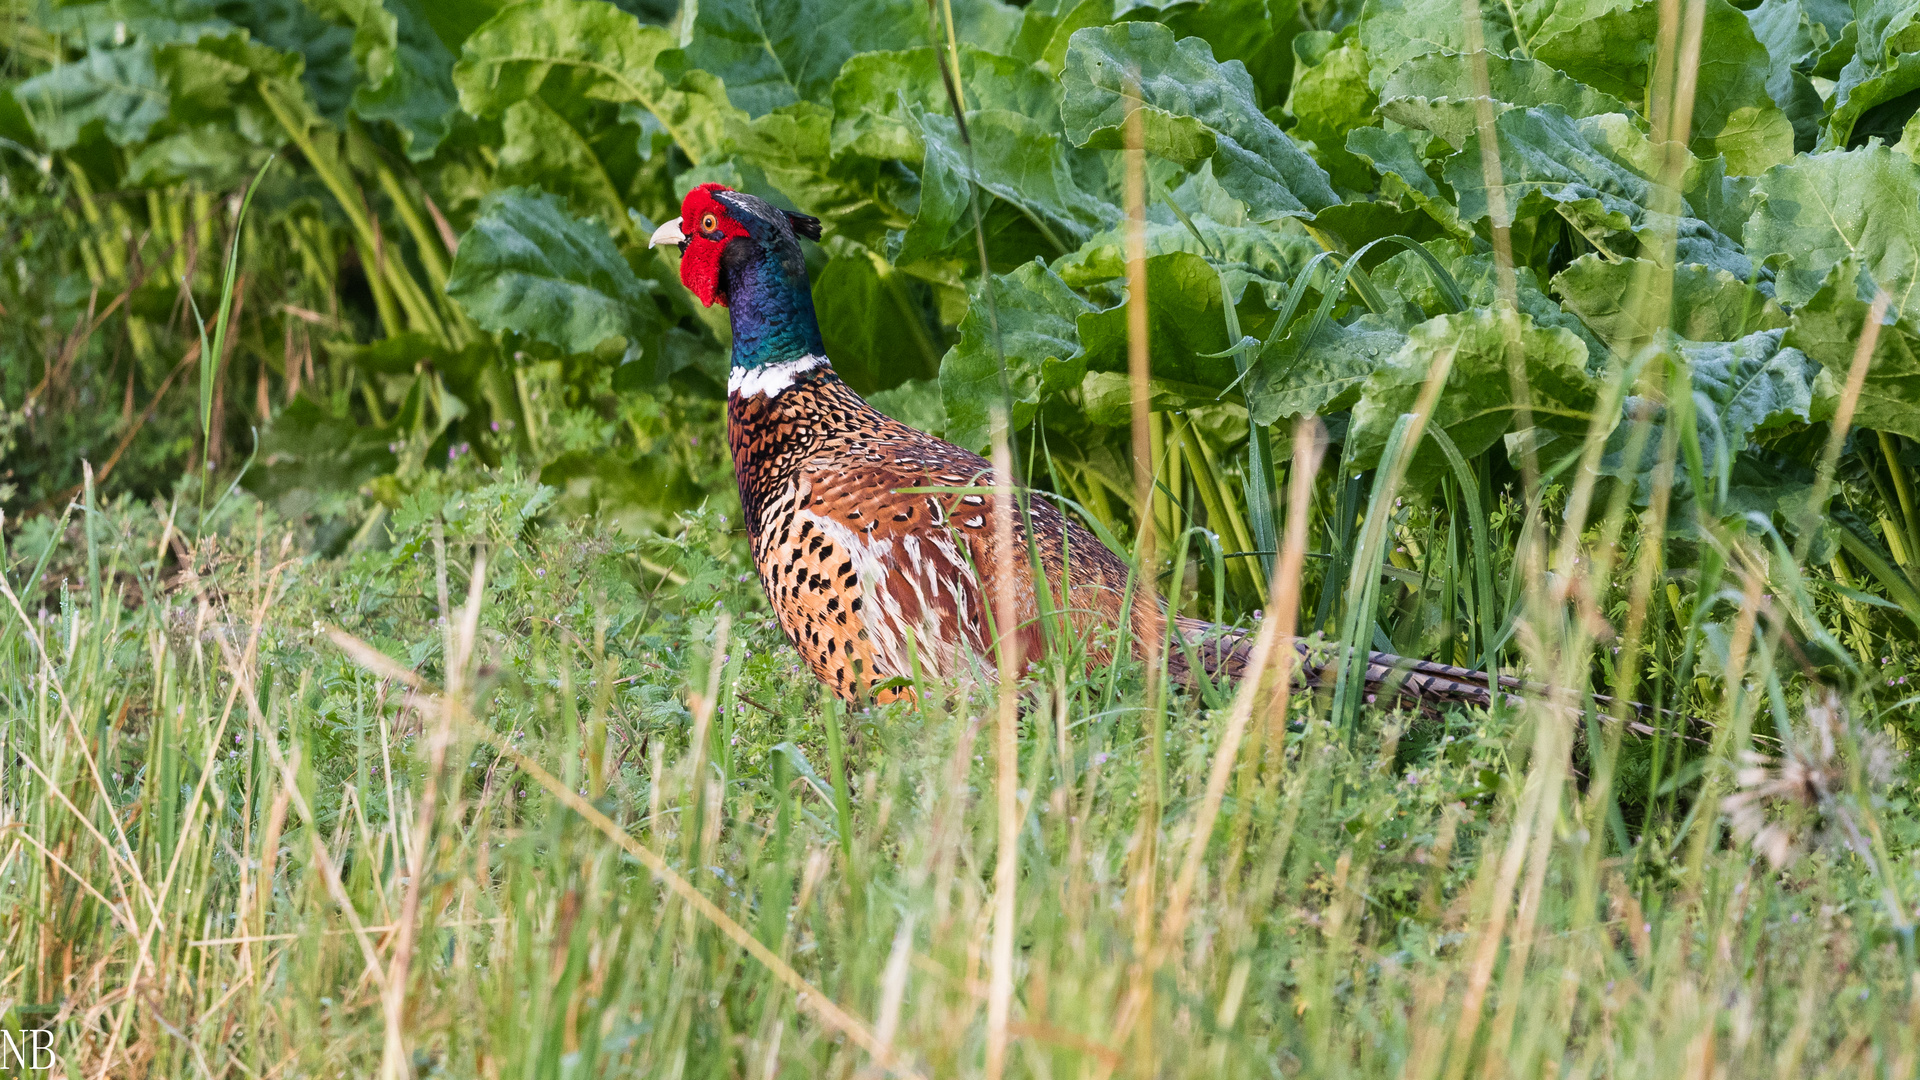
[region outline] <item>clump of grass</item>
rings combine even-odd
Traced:
[[[744,558],[718,515],[694,515],[672,542],[632,543],[580,523],[534,524],[550,493],[510,473],[475,473],[466,485],[417,496],[392,516],[393,546],[331,561],[305,555],[285,525],[237,497],[195,538],[166,507],[99,506],[19,537],[7,555],[0,650],[0,999],[8,1027],[50,1026],[68,1076],[975,1075],[985,1062],[997,825],[992,701],[928,688],[921,708],[832,709],[768,620]],[[1136,672],[1045,671],[1033,681],[1017,739],[1019,882],[1008,1070],[1030,1076],[1592,1075],[1911,1073],[1918,1048],[1905,854],[1920,827],[1907,800],[1875,787],[1852,721],[1830,725],[1823,798],[1778,818],[1805,851],[1779,870],[1718,830],[1716,794],[1732,792],[1729,724],[1756,708],[1794,722],[1768,637],[1735,635],[1716,661],[1736,695],[1687,781],[1626,816],[1602,781],[1619,728],[1556,706],[1427,716],[1367,707],[1348,736],[1320,693],[1250,726],[1210,836],[1192,836],[1230,713],[1178,695],[1157,715]],[[1198,861],[1178,935],[1167,936],[1168,903],[1191,851]]]

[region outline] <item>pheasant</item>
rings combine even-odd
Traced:
[[[733,340],[728,390],[728,435],[754,561],[777,620],[817,677],[842,699],[887,702],[912,692],[896,688],[915,662],[933,677],[993,679],[995,642],[988,608],[999,566],[992,470],[985,458],[893,420],[872,407],[839,378],[826,357],[799,240],[821,238],[819,219],[772,206],[759,198],[709,182],[686,195],[680,218],[660,225],[649,246],[677,245],[682,283],[707,306],[722,303],[729,311]],[[1055,611],[1064,611],[1097,660],[1114,630],[1126,627],[1133,642],[1157,640],[1165,616],[1158,601],[1140,589],[1128,600],[1129,565],[1078,523],[1037,498],[1014,522],[1018,655],[1037,660],[1046,648],[1028,552],[1028,523]],[[1391,688],[1404,698],[1430,706],[1451,702],[1487,705],[1495,692],[1481,672],[1374,652],[1364,677],[1370,693]],[[1253,644],[1247,633],[1183,617],[1175,623],[1187,642],[1169,652],[1170,675],[1191,682],[1190,653],[1211,676],[1237,678],[1244,669]],[[1324,673],[1298,641],[1303,683],[1315,684]],[[928,494],[927,488],[964,489],[960,494]]]

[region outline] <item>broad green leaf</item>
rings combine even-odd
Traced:
[[[1894,311],[1904,316],[1920,314],[1920,297],[1914,294],[1920,280],[1920,164],[1884,145],[1804,156],[1763,176],[1756,191],[1763,200],[1747,226],[1746,241],[1752,257],[1775,268],[1777,295],[1782,304],[1797,305],[1812,299],[1835,266],[1848,259],[1856,260],[1875,284],[1889,293]]]
[[[129,161],[127,179],[130,184],[166,186],[182,182],[193,182],[205,190],[222,190],[245,182],[264,162],[267,151],[244,137],[230,125],[204,124],[147,142]]]
[[[1606,366],[1607,347],[1578,317],[1566,311],[1548,296],[1532,266],[1514,267],[1514,289],[1519,311],[1539,327],[1558,327],[1580,338],[1587,349],[1589,368],[1596,373]],[[1372,271],[1373,282],[1382,292],[1414,305],[1420,312],[1415,321],[1435,317],[1450,311],[1426,263],[1413,253],[1403,251],[1393,255]],[[1502,297],[1499,279],[1491,253],[1474,254],[1460,243],[1435,240],[1424,245],[1452,275],[1468,307],[1490,307]]]
[[[1006,54],[1011,51],[1025,14],[1023,7],[1007,0],[954,0],[951,4],[955,25],[955,40],[994,54]],[[924,29],[916,28],[915,40],[924,41]],[[941,22],[944,28],[944,9]]]
[[[849,154],[836,158],[828,152],[833,110],[813,102],[799,102],[729,126],[729,136],[735,161],[759,168],[768,182],[800,209],[823,219],[826,231],[874,247],[884,244],[887,231],[903,227],[910,219],[909,210],[918,193],[900,170],[882,162]]]
[[[1391,75],[1380,90],[1380,114],[1398,123],[1431,132],[1459,149],[1477,129],[1480,100],[1488,101],[1494,111],[1557,104],[1573,118],[1632,112],[1631,107],[1614,96],[1598,91],[1537,60],[1483,53],[1478,60],[1486,65],[1489,93],[1484,100],[1475,87],[1474,58],[1450,53],[1433,53],[1409,61]]]
[[[1762,4],[1746,13],[1757,40],[1766,48],[1769,60],[1767,90],[1794,126],[1796,152],[1811,150],[1817,142],[1825,119],[1826,106],[1806,72],[1823,46],[1829,45],[1829,27],[1808,13],[1801,0],[1762,0]],[[1836,2],[1828,5],[1844,11],[1848,22],[1852,12]]]
[[[251,0],[244,4],[224,4],[220,9],[227,18],[247,29],[253,39],[280,52],[302,56],[304,64],[301,77],[316,111],[334,123],[343,121],[359,77],[353,53],[354,30],[320,17],[326,13],[298,0]]]
[[[1758,6],[1746,11],[1756,37],[1769,51],[1775,62],[1813,74],[1824,74],[1816,69],[1821,57],[1835,47],[1855,18],[1853,10],[1845,0],[1763,0]]]
[[[1711,438],[1704,436],[1698,452],[1707,466],[1708,496],[1704,503],[1694,490],[1689,470],[1682,464],[1666,477],[1670,485],[1667,540],[1689,541],[1699,536],[1697,518],[1738,519],[1755,512],[1766,516],[1787,515],[1788,525],[1811,497],[1813,473],[1803,461],[1758,447],[1744,448],[1725,461]],[[1620,421],[1607,438],[1597,472],[1629,483],[1634,505],[1649,506],[1656,480],[1660,478],[1662,445],[1666,436],[1666,415],[1661,405],[1638,397],[1628,397]],[[1630,458],[1636,415],[1647,416],[1638,459]],[[1719,492],[1721,467],[1727,471],[1724,502]]]
[[[625,203],[603,165],[579,131],[538,96],[511,104],[501,116],[502,141],[498,153],[494,182],[501,185],[538,187],[562,197],[574,215],[598,218],[605,228],[617,229],[626,227]]]
[[[1080,188],[1070,164],[1073,154],[1053,127],[1021,114],[1003,110],[981,110],[968,115],[971,152],[960,140],[957,126],[949,115],[921,113],[924,156],[919,210],[898,257],[903,261],[940,252],[962,240],[972,229],[969,179],[988,195],[1015,207],[1044,235],[1053,252],[1064,254],[1077,249],[1100,224],[1116,219],[1119,209]]]
[[[1326,324],[1302,353],[1298,344],[1309,320],[1297,320],[1287,336],[1263,349],[1244,387],[1252,423],[1273,424],[1282,418],[1309,413],[1325,414],[1350,408],[1368,377],[1400,350],[1408,336],[1381,316],[1365,315],[1350,325]]]
[[[1270,225],[1251,222],[1243,204],[1226,193],[1213,178],[1209,161],[1168,196],[1185,211],[1194,228],[1190,230],[1166,203],[1156,198],[1148,208],[1144,236],[1148,257],[1180,250],[1200,255],[1225,274],[1230,294],[1237,303],[1250,283],[1261,289],[1268,307],[1279,308],[1295,274],[1320,249],[1304,229],[1286,219]],[[1053,268],[1070,285],[1080,289],[1126,276],[1127,226],[1120,224],[1092,235],[1077,251],[1056,261]]]
[[[156,70],[153,46],[143,40],[121,48],[93,48],[81,59],[55,67],[14,87],[13,97],[32,122],[41,140],[49,149],[60,150],[75,146],[87,126],[98,123],[109,140],[122,147],[143,141],[156,123],[168,117],[169,95]]]
[[[15,99],[12,85],[0,84],[0,138],[5,138],[24,146],[31,146],[38,140],[30,120]]]
[[[934,379],[921,379],[904,382],[891,388],[866,395],[869,404],[888,416],[918,430],[943,438],[949,422],[942,400],[940,383]]]
[[[233,30],[235,23],[222,16],[214,0],[100,0],[96,2],[46,6],[37,13],[38,26],[47,32],[67,38],[70,44],[116,48],[135,40],[155,45],[193,41],[205,34],[223,34]]]
[[[1359,469],[1376,465],[1398,416],[1412,410],[1438,358],[1448,353],[1452,363],[1428,423],[1445,431],[1463,455],[1471,457],[1485,451],[1517,424],[1519,408],[1512,389],[1511,367],[1522,364],[1527,378],[1533,424],[1548,432],[1585,434],[1597,396],[1597,383],[1587,372],[1586,348],[1577,336],[1561,328],[1536,326],[1531,318],[1499,302],[1493,306],[1435,318],[1413,328],[1402,347],[1366,379],[1360,400],[1353,409],[1346,460]],[[1407,475],[1416,485],[1438,475],[1446,466],[1442,453],[1430,445],[1421,446]]]
[[[1832,111],[1819,145],[1823,149],[1857,146],[1868,137],[1877,136],[1891,142],[1908,111],[1894,103],[1920,88],[1920,6],[1909,0],[1861,0],[1857,5],[1855,53],[1839,74],[1831,99]]]
[[[1246,67],[1265,109],[1281,104],[1293,62],[1290,42],[1301,25],[1298,0],[1206,0],[1197,4],[1185,0],[1169,5],[1156,20],[1168,24],[1179,38],[1198,37],[1207,41],[1219,61],[1238,60]],[[1136,18],[1141,12],[1137,7],[1125,15]]]
[[[1796,348],[1782,346],[1783,330],[1761,331],[1733,342],[1690,342],[1666,338],[1672,361],[1689,369],[1699,454],[1718,503],[1719,476],[1727,475],[1728,499],[1721,512],[1728,517],[1753,510],[1771,514],[1780,507],[1773,491],[1783,479],[1802,489],[1807,478],[1783,477],[1785,462],[1774,462],[1770,480],[1751,450],[1758,435],[1794,423],[1805,423],[1815,414],[1812,382],[1818,365]],[[1657,477],[1666,420],[1663,407],[1635,396],[1627,401],[1622,421],[1608,438],[1599,472],[1633,482],[1635,502],[1646,505]],[[1686,505],[1696,497],[1684,467],[1673,477],[1675,506],[1692,516]],[[1643,415],[1651,426],[1643,440],[1639,459],[1629,457],[1634,417]]]
[[[1311,31],[1297,35],[1292,42],[1296,57],[1292,87],[1285,109],[1294,120],[1288,136],[1309,143],[1309,150],[1336,185],[1363,192],[1373,186],[1366,165],[1345,150],[1348,133],[1354,129],[1378,125],[1373,113],[1377,100],[1367,80],[1366,55],[1355,40],[1350,31],[1339,35],[1325,31]]]
[[[923,154],[919,113],[948,113],[951,107],[940,71],[946,51],[921,47],[907,50],[862,53],[848,60],[833,83],[831,152],[836,157],[847,153],[878,159],[899,159],[918,167]],[[1061,94],[1057,82],[1030,65],[963,45],[960,52],[960,80],[969,110],[989,109],[1019,112],[1041,121],[1057,122]]]
[[[694,163],[699,164],[724,154],[726,127],[734,113],[711,75],[695,72],[674,85],[655,67],[663,52],[674,49],[677,41],[664,28],[641,25],[633,16],[598,0],[532,0],[503,9],[469,37],[452,72],[462,108],[479,117],[496,118],[514,103],[538,93],[556,67],[568,73],[571,89],[587,98],[640,106],[652,113]]]
[[[1677,219],[1653,209],[1658,195],[1649,175],[1655,148],[1627,117],[1615,114],[1576,118],[1557,105],[1503,111],[1495,120],[1506,206],[1511,214],[1525,196],[1536,195],[1547,199],[1592,244],[1617,257],[1654,256],[1662,233],[1672,230],[1677,237],[1676,261],[1698,263],[1746,277],[1752,267],[1735,240],[1694,215],[1688,202],[1682,199]],[[1489,190],[1481,162],[1479,133],[1473,134],[1462,152],[1447,160],[1445,177],[1458,194],[1461,219],[1475,222],[1489,216]]]
[[[1400,235],[1418,241],[1440,238],[1447,230],[1412,199],[1405,203],[1362,198],[1356,201],[1326,208],[1307,221],[1313,233],[1327,248],[1342,252],[1356,251],[1375,241]],[[1367,257],[1369,262],[1387,253],[1377,249]]]
[[[1065,59],[1062,114],[1070,140],[1082,147],[1113,149],[1123,146],[1123,128],[1136,79],[1146,148],[1167,159],[1191,166],[1211,157],[1215,176],[1224,189],[1245,204],[1256,222],[1306,214],[1338,202],[1323,170],[1260,111],[1251,80],[1239,61],[1216,62],[1207,43],[1195,37],[1176,42],[1172,30],[1155,23],[1133,22],[1075,32]]]
[[[1130,424],[1133,396],[1129,375],[1123,372],[1088,371],[1080,388],[1080,417],[1096,427],[1123,428]],[[1207,419],[1244,419],[1244,412],[1235,404],[1219,401],[1215,390],[1170,380],[1151,378],[1148,383],[1147,402],[1149,412],[1181,410],[1205,428]],[[1117,480],[1122,491],[1131,480],[1131,470],[1118,455],[1109,457],[1101,453],[1102,445],[1062,447],[1054,443],[1053,454],[1064,456],[1078,451],[1093,450],[1084,460],[1108,477]],[[1235,432],[1218,436],[1217,441],[1229,445],[1243,441],[1246,436],[1246,425],[1242,421]]]
[[[212,124],[225,126],[257,143],[278,144],[286,135],[259,97],[259,80],[276,86],[278,99],[288,103],[297,114],[308,114],[310,106],[297,79],[301,62],[299,56],[282,53],[251,40],[247,32],[233,27],[226,34],[203,34],[191,42],[174,42],[156,49],[156,65],[172,96],[168,126],[191,127]]]
[[[1803,351],[1823,367],[1814,382],[1813,420],[1832,419],[1843,394],[1857,347],[1866,326],[1874,286],[1851,260],[1838,265],[1811,298],[1794,309],[1785,343]],[[1920,320],[1907,316],[1891,318],[1880,327],[1874,354],[1856,406],[1853,422],[1856,427],[1899,433],[1920,440]]]
[[[1219,391],[1232,383],[1239,373],[1232,357],[1215,356],[1235,343],[1227,341],[1218,273],[1203,257],[1187,252],[1171,252],[1147,259],[1148,324],[1152,377]],[[1121,302],[1107,309],[1081,316],[1077,325],[1090,370],[1127,371],[1128,315],[1125,289],[1120,289]]]
[[[1796,347],[1782,347],[1783,329],[1763,330],[1731,342],[1675,342],[1674,347],[1689,370],[1698,426],[1703,438],[1718,437],[1725,452],[1736,453],[1750,444],[1755,434],[1793,422],[1809,422],[1812,403],[1811,383],[1818,366]]]
[[[1004,354],[1012,401],[1011,427],[1018,429],[1029,423],[1042,399],[1078,385],[1087,369],[1075,321],[1095,309],[1042,264],[1038,261],[990,278],[998,329],[998,345]],[[947,438],[962,446],[982,448],[989,439],[991,416],[1004,399],[992,320],[984,303],[976,301],[960,324],[960,339],[943,357],[938,378],[947,419]]]
[[[486,197],[471,229],[461,239],[446,291],[462,305],[477,326],[490,331],[512,330],[554,345],[570,353],[585,353],[608,339],[623,335],[632,344],[650,343],[645,332],[658,329],[659,312],[650,299],[651,283],[637,278],[602,226],[570,215],[559,196],[529,188],[508,188]]]
[[[1113,21],[1113,0],[1032,0],[1021,9],[1020,23],[1004,48],[998,51],[1023,63],[1040,65],[1044,70],[1047,47],[1057,36],[1069,36],[1073,31],[1089,25],[1102,24]]]
[[[1668,329],[1687,341],[1732,342],[1756,331],[1783,328],[1789,323],[1786,314],[1773,300],[1732,274],[1689,263],[1666,269],[1642,258],[1611,263],[1590,252],[1576,260],[1552,279],[1553,291],[1597,336],[1622,357],[1632,357]],[[1664,316],[1652,306],[1658,291],[1670,289],[1670,307]]]
[[[1461,221],[1450,190],[1445,192],[1428,172],[1408,132],[1390,131],[1377,127],[1362,127],[1348,133],[1347,150],[1366,163],[1381,179],[1380,189],[1383,196],[1405,203],[1410,202],[1422,210],[1446,231],[1457,236],[1466,236],[1470,230]]]
[[[898,49],[925,41],[928,9],[909,0],[701,0],[685,57],[687,65],[712,73],[724,82],[730,103],[754,117],[798,101],[827,102],[835,78],[852,55],[873,50]]]
[[[246,488],[260,498],[318,516],[352,511],[362,483],[395,470],[399,462],[392,448],[394,439],[406,433],[392,427],[358,423],[352,417],[335,415],[303,393],[274,415],[260,439],[259,467],[245,473]]]
[[[1369,59],[1369,77],[1375,87],[1380,89],[1401,66],[1414,58],[1437,52],[1465,54],[1474,47],[1468,36],[1462,5],[1454,0],[1368,0],[1359,20],[1359,39]],[[1513,52],[1514,32],[1507,15],[1511,9],[1501,4],[1483,3],[1479,5],[1483,47],[1503,56]]]
[[[1770,62],[1766,48],[1757,40],[1745,13],[1724,0],[1704,0],[1700,62],[1695,82],[1689,146],[1698,157],[1726,156],[1730,172],[1754,175],[1793,156],[1793,128],[1766,88]],[[1610,7],[1589,17],[1560,24],[1557,33],[1536,35],[1532,56],[1598,89],[1630,101],[1641,101],[1648,93],[1651,66],[1658,48],[1662,8],[1659,0]]]
[[[362,0],[357,4],[345,4],[356,25],[352,53],[364,72],[365,82],[354,91],[352,111],[365,120],[385,120],[394,123],[408,157],[417,161],[429,158],[451,129],[451,115],[459,103],[451,76],[455,58],[430,25],[424,7],[427,0]]]
[[[1759,204],[1756,193],[1759,177],[1728,174],[1722,158],[1694,159],[1687,169],[1682,183],[1684,200],[1690,213],[1736,244],[1744,244],[1746,224]]]
[[[894,386],[912,377],[937,376],[940,357],[935,338],[927,327],[929,318],[918,302],[911,280],[857,244],[828,242],[832,257],[813,279],[812,294],[826,350],[839,374],[862,395]]]

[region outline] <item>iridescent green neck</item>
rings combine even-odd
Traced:
[[[741,237],[728,244],[722,259],[722,273],[733,333],[732,363],[735,369],[790,363],[808,356],[824,356],[825,351],[809,287],[804,260],[796,243],[789,252],[768,248],[752,237]]]

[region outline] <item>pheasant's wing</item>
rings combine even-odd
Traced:
[[[780,508],[758,555],[763,578],[784,625],[819,676],[848,698],[886,679],[911,674],[915,657],[924,673],[937,677],[993,679],[997,670],[990,604],[1002,562],[995,526],[996,504],[988,462],[975,455],[886,420],[868,437],[801,464],[790,504]],[[1044,578],[1055,592],[1053,605],[1081,630],[1116,623],[1125,594],[1126,566],[1090,534],[1039,499],[1026,508]],[[1023,521],[1016,516],[1012,560],[1016,646],[1022,658],[1038,657],[1045,647]]]

